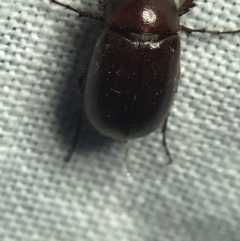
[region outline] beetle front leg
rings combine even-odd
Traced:
[[[196,6],[196,3],[195,5],[194,0],[185,0],[178,9],[177,11],[180,17],[181,16],[185,14],[190,11],[190,9]]]
[[[221,31],[217,30],[208,30],[207,28],[195,29],[191,28],[181,25],[180,26],[180,30],[186,32],[184,33],[190,34],[194,32],[204,33],[219,34],[229,34],[240,33],[240,29],[232,30]],[[178,9],[178,13],[180,17],[181,16],[185,14],[190,11],[190,9],[196,6],[196,3],[195,5],[194,0],[185,0]]]
[[[91,18],[97,20],[104,21],[104,20],[103,16],[92,15],[94,14],[90,13],[87,12],[83,11],[82,11],[79,9],[77,9],[67,4],[60,2],[56,0],[50,0],[50,2],[58,5],[63,7],[76,13],[79,15],[79,18],[84,17]]]
[[[186,32],[184,33],[190,34],[194,32],[204,33],[219,34],[229,34],[240,33],[240,29],[232,30],[223,31],[215,30],[209,30],[205,28],[197,29],[190,28],[182,25],[180,25],[180,30]]]

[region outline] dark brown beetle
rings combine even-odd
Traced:
[[[103,4],[105,8],[105,17],[98,17],[86,12],[80,11],[54,0],[50,1],[65,7],[78,13],[80,17],[88,17],[104,21],[106,24],[106,28],[100,36],[96,45],[83,83],[81,83],[85,113],[92,124],[99,132],[114,139],[123,141],[128,139],[142,137],[149,134],[158,128],[162,128],[163,136],[163,144],[170,163],[171,159],[166,143],[165,133],[167,124],[167,119],[174,96],[177,90],[180,68],[179,69],[180,51],[180,42],[178,31],[182,30],[188,33],[194,32],[227,33],[231,33],[240,32],[240,30],[220,32],[221,31],[210,31],[203,29],[192,29],[179,25],[179,17],[195,6],[194,0],[185,0],[178,9],[174,0],[108,0]]]

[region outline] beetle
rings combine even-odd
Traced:
[[[202,29],[192,29],[179,24],[179,18],[188,12],[196,5],[193,0],[185,0],[178,8],[173,0],[108,0],[103,3],[101,3],[105,9],[105,16],[96,16],[90,13],[79,10],[55,0],[50,0],[51,2],[62,6],[77,13],[81,17],[87,17],[106,22],[106,27],[99,38],[94,49],[88,68],[84,77],[80,79],[79,85],[82,95],[84,110],[88,119],[93,126],[102,134],[117,140],[124,141],[129,139],[142,137],[147,135],[159,128],[161,128],[163,136],[162,142],[168,159],[166,164],[170,164],[172,160],[170,153],[167,146],[166,137],[167,122],[174,96],[177,90],[180,71],[180,39],[178,33],[181,30],[187,33],[198,32],[205,32],[218,34],[231,33],[239,33],[240,30],[228,31],[218,31]]]

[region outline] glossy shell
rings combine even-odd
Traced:
[[[119,140],[142,137],[152,132],[162,126],[168,114],[178,85],[179,71],[180,41],[177,33],[178,27],[178,16],[176,6],[172,1],[150,0],[114,0],[109,2],[106,8],[106,22],[109,24],[107,29],[101,35],[96,45],[87,71],[85,83],[83,89],[83,97],[85,112],[92,125],[101,133],[112,138]],[[142,14],[152,10],[159,14],[154,23],[143,23],[141,19]],[[173,19],[166,14],[170,12]],[[120,14],[124,12],[124,17]]]

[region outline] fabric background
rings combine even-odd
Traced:
[[[182,45],[181,76],[179,88],[169,121],[167,139],[174,161],[171,166],[163,168],[164,158],[160,130],[146,137],[130,142],[127,159],[130,165],[132,177],[128,177],[124,165],[126,146],[101,136],[85,121],[82,124],[77,146],[70,162],[64,165],[63,159],[72,143],[77,127],[80,103],[77,82],[78,75],[83,73],[95,42],[102,30],[103,25],[97,21],[85,19],[77,20],[75,14],[44,0],[2,0],[0,4],[0,21],[1,25],[0,48],[0,171],[0,238],[3,241],[83,240],[106,241],[124,240],[129,241],[213,241],[240,240],[240,136],[239,132],[240,124],[240,71],[240,34],[216,36],[208,34],[194,34],[188,37],[181,32]],[[196,0],[198,6],[181,18],[181,23],[193,27],[208,27],[214,29],[233,29],[240,27],[239,14],[239,0],[214,0],[204,1]],[[71,5],[101,14],[102,9],[96,1],[81,0],[63,0]]]

